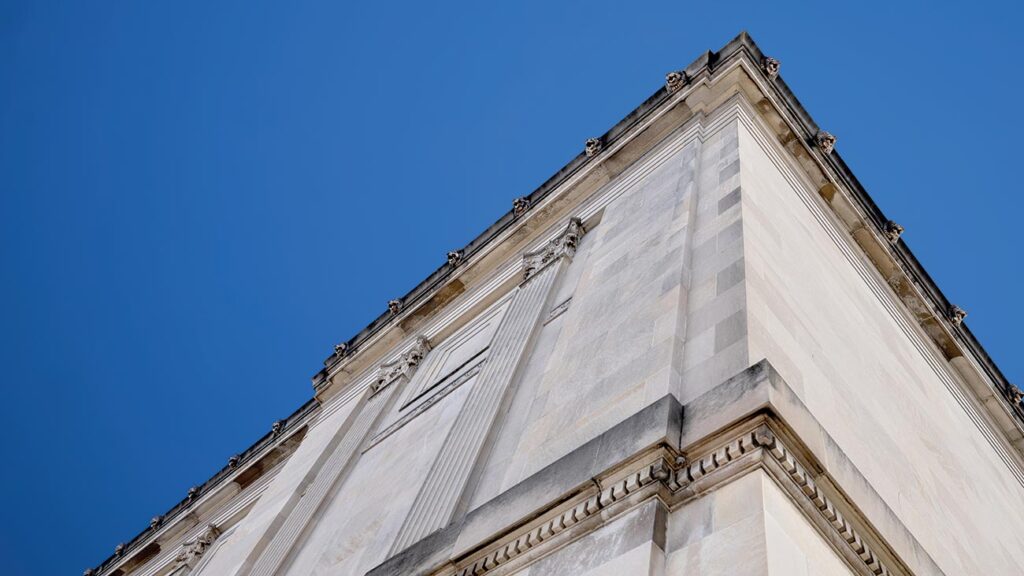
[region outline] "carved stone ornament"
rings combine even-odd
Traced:
[[[116,557],[120,557],[124,554],[126,547],[125,543],[120,543],[115,547],[114,554]]]
[[[273,436],[278,436],[282,432],[283,428],[283,423],[280,419],[272,423],[272,427],[271,431]]]
[[[771,57],[764,57],[762,60],[762,68],[767,76],[771,79],[774,79],[778,75],[781,65],[780,61]]]
[[[513,202],[513,215],[516,217],[522,216],[529,209],[530,203],[527,197],[516,198]]]
[[[447,262],[449,266],[453,268],[459,266],[463,262],[464,258],[464,250],[456,250],[454,251],[449,251],[447,254]]]
[[[815,137],[815,141],[819,149],[826,155],[831,154],[834,148],[837,138],[829,132],[819,131]]]
[[[240,456],[234,455],[229,458],[228,462],[228,466],[231,470],[238,467],[240,460]]]
[[[396,299],[388,301],[388,307],[389,311],[393,314],[398,314],[401,309],[401,301]]]
[[[952,305],[949,311],[949,318],[954,325],[961,325],[967,315],[966,311],[958,306]]]
[[[893,243],[897,242],[904,231],[902,226],[891,220],[889,220],[885,226],[885,234],[889,241]]]
[[[371,387],[374,394],[385,388],[399,378],[411,378],[417,367],[431,348],[429,341],[425,336],[417,336],[412,347],[393,362],[382,364],[378,370],[378,374]]]
[[[163,520],[163,516],[154,516],[150,521],[150,527],[151,529],[155,529],[160,525]]]
[[[1012,403],[1018,405],[1024,406],[1024,391],[1017,387],[1011,384],[1009,392],[1009,397]]]
[[[575,253],[580,239],[586,232],[580,219],[573,217],[566,229],[557,237],[551,240],[541,249],[524,255],[524,281],[530,278],[548,264],[563,257],[571,259]]]
[[[195,500],[199,493],[199,486],[192,486],[188,491],[187,497],[187,501],[190,503]]]
[[[334,354],[339,357],[345,356],[348,352],[349,347],[347,343],[342,342],[335,345],[334,348]]]
[[[88,569],[87,569],[83,572],[83,576],[95,576],[97,573],[94,569],[90,568]]]
[[[666,74],[665,80],[666,82],[666,88],[670,93],[674,93],[683,87],[686,82],[686,76],[684,72],[680,71],[673,71]]]
[[[185,543],[183,551],[177,556],[175,562],[178,567],[184,565],[194,569],[203,555],[210,547],[216,539],[220,536],[221,532],[217,526],[213,524],[208,524],[196,538]]]
[[[588,158],[594,156],[598,154],[602,148],[603,144],[601,138],[591,138],[586,141],[585,146],[585,153]]]

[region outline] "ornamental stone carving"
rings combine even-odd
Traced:
[[[150,520],[150,524],[149,524],[151,529],[156,529],[161,523],[163,519],[163,516],[155,516]]]
[[[585,234],[585,230],[580,219],[573,217],[566,229],[558,236],[550,241],[541,249],[524,255],[524,281],[529,279],[548,264],[562,257],[572,258],[578,246],[579,239]]]
[[[120,557],[124,554],[126,547],[125,543],[120,543],[115,547],[114,554],[116,557]]]
[[[680,71],[673,71],[666,74],[665,78],[666,84],[666,88],[669,93],[673,93],[684,87],[686,80],[686,76],[684,72]]]
[[[768,57],[764,57],[762,60],[762,68],[766,75],[771,79],[777,78],[781,65],[780,61],[774,58]]]
[[[194,569],[203,555],[220,535],[221,533],[220,529],[214,524],[208,524],[196,538],[185,543],[183,551],[178,555],[175,561],[176,565],[175,568],[186,566],[191,569]]]
[[[416,369],[431,348],[429,341],[425,336],[417,336],[412,347],[393,362],[382,364],[378,370],[378,374],[371,387],[374,394],[385,388],[395,381],[402,377],[411,378]]]
[[[343,357],[343,356],[347,355],[349,348],[347,343],[342,342],[335,345],[334,348],[334,354],[339,357]]]
[[[447,254],[447,262],[449,266],[453,268],[459,266],[463,262],[464,258],[464,250],[456,250],[454,251],[449,251]]]
[[[190,503],[196,499],[199,494],[199,486],[193,486],[188,490],[187,497],[187,502]]]
[[[530,205],[530,203],[527,197],[516,198],[513,202],[513,213],[514,217],[519,217],[526,213]]]
[[[396,315],[400,312],[402,306],[401,301],[397,299],[393,299],[388,302],[388,308],[391,314]]]
[[[272,423],[272,427],[271,431],[273,436],[279,436],[283,429],[283,421],[277,420]]]
[[[952,305],[949,310],[949,319],[953,324],[958,326],[962,324],[967,315],[966,311],[958,306]]]
[[[837,138],[829,132],[819,131],[815,137],[815,141],[819,149],[826,155],[831,154],[834,148]]]
[[[240,461],[240,457],[238,455],[234,455],[229,458],[228,463],[228,467],[231,469],[237,468],[238,465]]]
[[[897,242],[904,231],[904,228],[896,222],[890,220],[886,223],[884,231],[886,236],[890,242],[895,243]]]
[[[1009,397],[1012,403],[1016,405],[1020,405],[1024,406],[1024,391],[1017,387],[1011,384],[1009,387]]]
[[[93,576],[97,575],[95,570],[90,568],[91,569],[87,569],[83,572],[83,576]]]
[[[588,158],[592,157],[598,154],[602,148],[603,144],[602,140],[599,138],[591,138],[586,141],[585,146],[585,153]]]

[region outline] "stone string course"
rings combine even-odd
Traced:
[[[790,483],[813,507],[860,561],[860,572],[877,576],[911,576],[908,570],[894,570],[879,558],[863,536],[865,532],[839,510],[839,506],[819,488],[806,468],[781,441],[768,425],[763,424],[746,431],[691,461],[666,454],[653,461],[649,460],[608,485],[599,485],[600,490],[571,503],[568,508],[521,532],[510,540],[506,538],[500,544],[482,547],[487,551],[457,563],[456,576],[480,576],[491,573],[529,552],[538,552],[530,557],[531,562],[566,545],[581,534],[559,538],[571,528],[600,514],[606,523],[650,497],[663,497],[671,507],[677,507],[757,467],[765,468],[769,461],[779,466],[785,473],[781,479]],[[631,503],[613,511],[608,509],[627,500]],[[632,499],[639,493],[645,493],[641,500]],[[699,492],[691,489],[701,483]]]

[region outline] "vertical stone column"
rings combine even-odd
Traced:
[[[553,288],[560,274],[575,253],[579,239],[585,232],[579,219],[573,218],[564,232],[537,251],[524,255],[524,279],[509,309],[495,333],[488,359],[439,452],[391,549],[391,556],[449,523],[476,467],[513,382],[517,370],[550,303]]]
[[[278,572],[315,514],[351,468],[361,446],[374,429],[381,416],[399,389],[410,380],[421,361],[430,349],[427,339],[419,336],[411,348],[395,361],[381,366],[374,382],[366,391],[362,406],[356,408],[353,419],[331,451],[328,457],[311,481],[298,489],[297,500],[253,565],[250,576],[272,576]]]

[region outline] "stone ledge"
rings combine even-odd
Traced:
[[[673,396],[666,395],[550,465],[469,513],[464,519],[419,541],[376,567],[366,574],[376,576],[394,576],[400,574],[428,574],[450,558],[466,554],[494,535],[505,533],[511,528],[534,517],[553,502],[562,501],[593,487],[593,473],[611,468],[653,447],[661,447],[678,450],[683,409]]]
[[[470,513],[467,517],[424,539],[369,571],[368,576],[451,574],[462,575],[501,574],[519,568],[592,531],[650,498],[660,499],[674,509],[756,468],[763,469],[791,494],[805,514],[857,574],[944,574],[767,361],[763,360],[681,407],[672,395],[663,398]],[[681,447],[687,459],[677,458]]]

